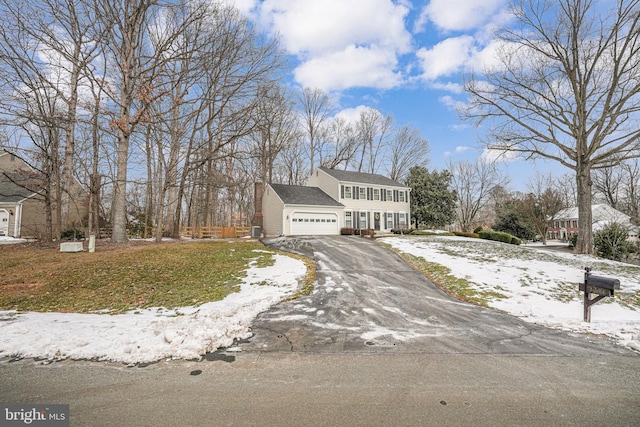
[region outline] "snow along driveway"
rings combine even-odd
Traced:
[[[0,356],[12,356],[54,359],[90,359],[122,362],[131,364],[149,362],[170,358],[198,359],[207,352],[231,345],[235,339],[247,338],[249,326],[255,317],[298,289],[298,280],[306,275],[306,267],[301,260],[275,254],[275,264],[269,267],[258,268],[250,264],[239,292],[228,295],[225,299],[196,306],[170,310],[160,308],[141,310],[120,315],[61,313],[23,313],[0,311]]]
[[[522,354],[628,354],[629,350],[616,345],[610,340],[590,335],[570,333],[529,323],[507,314],[457,301],[449,297],[388,249],[370,240],[352,236],[280,238],[265,241],[268,245],[313,257],[317,264],[317,286],[310,296],[275,306],[258,317],[252,327],[254,336],[240,346],[244,351],[342,352],[390,352]],[[406,243],[405,251],[419,240],[391,239],[392,244]],[[464,257],[458,257],[456,261],[463,269],[468,264]],[[428,259],[429,253],[421,253]]]

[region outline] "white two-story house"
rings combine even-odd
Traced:
[[[398,228],[407,228],[410,223],[410,188],[381,175],[331,169],[322,167],[316,170],[309,179],[306,186],[294,186],[278,184],[267,184],[264,190],[262,203],[263,231],[264,236],[291,235],[338,235],[342,228],[372,229],[379,233]]]

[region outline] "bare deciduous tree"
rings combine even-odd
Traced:
[[[323,127],[329,114],[331,105],[328,95],[320,89],[316,88],[304,88],[299,98],[300,107],[302,110],[302,126],[306,134],[308,155],[310,168],[309,173],[312,174],[315,168],[316,156],[317,152],[321,149],[321,136],[323,132]]]
[[[293,103],[290,95],[283,86],[274,86],[270,88],[265,87],[260,90],[255,111],[256,126],[251,135],[252,143],[250,147],[251,155],[258,159],[258,171],[257,178],[263,182],[272,182],[274,174],[274,164],[278,154],[299,137],[299,132],[293,110]]]
[[[394,127],[393,118],[390,116],[384,116],[377,110],[372,108],[368,108],[361,112],[358,120],[356,124],[357,137],[361,146],[361,152],[357,170],[360,172],[378,173],[380,153],[386,148],[389,142],[388,140],[393,131]]]
[[[547,175],[536,174],[530,181],[528,185],[529,192],[526,196],[522,205],[524,211],[525,217],[534,228],[537,234],[541,237],[543,244],[546,244],[547,233],[549,226],[553,221],[556,214],[565,207],[568,207],[563,204],[561,195],[554,189],[554,179],[551,174]]]
[[[495,164],[490,162],[480,160],[476,162],[462,161],[455,163],[450,161],[447,168],[452,174],[452,184],[453,188],[456,192],[458,205],[457,209],[458,224],[462,231],[466,232],[471,231],[473,226],[476,225],[476,219],[481,210],[491,202],[492,196],[496,189],[507,185],[508,179],[500,173]]]
[[[325,136],[326,144],[322,153],[320,164],[325,167],[333,169],[341,165],[346,168],[347,165],[353,162],[358,146],[357,136],[353,127],[343,117],[336,117],[327,124],[325,131]]]
[[[592,201],[592,170],[617,166],[623,159],[640,156],[640,129],[638,122],[640,101],[640,0],[617,0],[612,10],[603,12],[602,5],[592,0],[516,0],[512,9],[517,22],[515,27],[503,29],[497,34],[503,46],[497,52],[500,65],[485,71],[482,80],[473,76],[465,82],[465,88],[471,96],[470,106],[462,112],[462,116],[488,128],[486,144],[499,150],[520,153],[531,158],[544,157],[558,162],[574,171],[577,189],[580,231],[576,247],[577,253],[591,253],[593,246],[591,205]]]
[[[593,175],[594,199],[599,200],[633,217],[638,217],[639,207],[639,202],[638,187],[640,184],[640,162],[637,158],[622,162],[619,167],[605,168],[597,170]]]
[[[430,150],[428,141],[423,137],[418,129],[407,126],[403,126],[396,133],[395,139],[390,148],[391,152],[391,157],[388,166],[388,177],[399,182],[403,182],[408,174],[410,169],[415,166],[421,166],[426,167]]]

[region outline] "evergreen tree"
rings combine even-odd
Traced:
[[[412,221],[416,226],[423,225],[430,227],[442,227],[453,222],[455,218],[456,198],[456,192],[451,189],[452,175],[448,170],[428,172],[426,168],[419,166],[415,166],[410,169],[406,184],[407,186],[411,187],[411,215]]]

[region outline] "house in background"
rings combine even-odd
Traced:
[[[42,181],[31,167],[21,159],[9,153],[0,153],[0,236],[8,236],[18,238],[42,238],[45,234],[46,224],[45,201],[43,195]],[[81,228],[82,224],[88,213],[88,195],[78,183],[72,190],[70,196],[72,202],[70,206],[67,223],[63,227],[74,227]],[[52,210],[53,224],[56,224],[57,213]]]
[[[629,229],[629,241],[639,241],[640,228],[632,223],[629,216],[605,204],[592,205],[592,219],[593,223],[592,227],[594,232],[601,230],[608,225],[612,223],[617,223],[626,227]],[[578,207],[564,209],[554,216],[554,220],[548,231],[548,240],[559,240],[566,241],[572,236],[578,233]]]
[[[322,167],[316,170],[309,179],[306,186],[296,186],[277,184],[267,184],[264,190],[262,201],[263,234],[267,236],[290,235],[339,235],[342,228],[372,229],[379,232],[389,231],[393,229],[410,227],[410,203],[409,198],[410,188],[381,175],[331,169]]]

